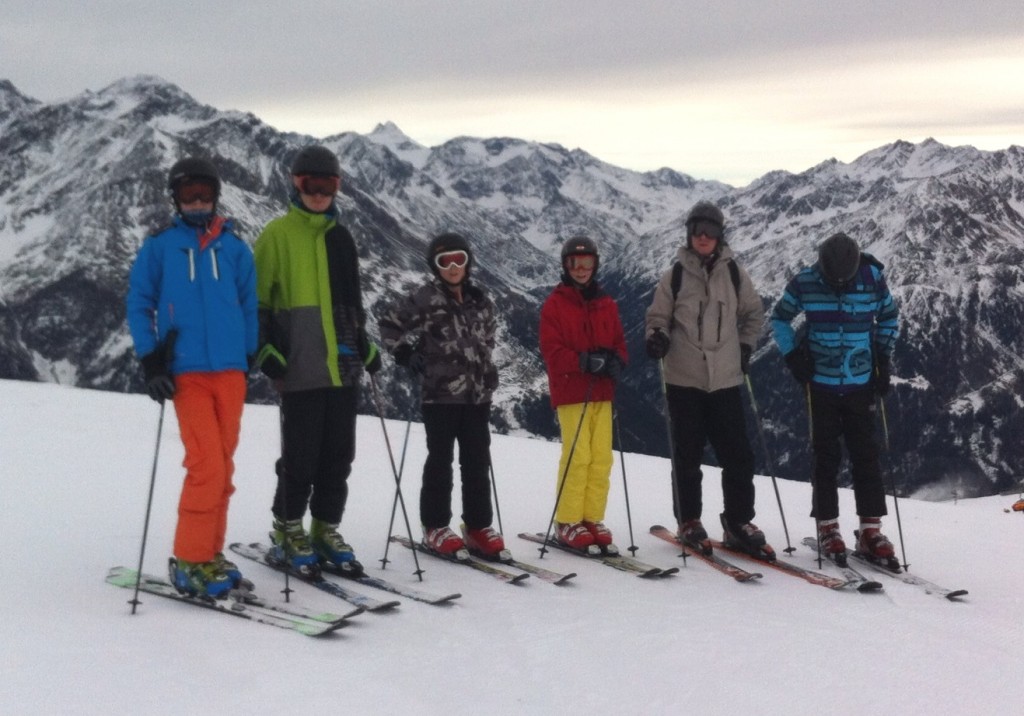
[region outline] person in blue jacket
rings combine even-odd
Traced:
[[[144,374],[147,394],[156,401],[173,400],[184,445],[186,474],[179,502],[170,579],[180,592],[219,598],[241,583],[240,570],[223,556],[229,500],[233,492],[233,456],[238,443],[248,367],[257,347],[258,328],[255,268],[251,250],[233,231],[231,221],[216,213],[221,184],[215,165],[202,158],[186,158],[174,163],[169,174],[169,186],[176,212],[172,225],[144,240],[131,269],[127,299],[127,322]]]
[[[786,287],[771,316],[775,340],[796,380],[806,387],[811,414],[812,448],[814,454],[812,512],[817,521],[820,548],[830,556],[845,555],[846,546],[840,534],[837,478],[842,458],[842,439],[849,455],[860,529],[856,550],[881,560],[894,559],[894,545],[881,533],[881,518],[887,511],[875,431],[875,396],[885,396],[890,388],[890,361],[898,330],[898,310],[883,275],[883,265],[870,254],[861,252],[855,240],[839,232],[821,243],[817,263],[800,271]],[[802,312],[806,318],[806,333],[799,341],[791,323]]]

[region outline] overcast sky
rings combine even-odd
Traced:
[[[998,149],[1024,143],[1024,14],[1020,1],[893,0],[740,2],[557,0],[308,0],[292,3],[255,0],[202,3],[159,0],[4,0],[0,9],[0,79],[9,79],[22,93],[43,101],[64,99],[132,75],[154,74],[174,83],[206,105],[251,112],[277,128],[321,137],[344,131],[368,132],[388,119],[422,144],[432,146],[456,136],[508,136],[578,147],[610,163],[642,171],[668,166],[696,177],[743,185],[772,169],[801,171],[833,156],[846,162],[873,148],[900,139],[917,142],[930,136],[946,144]]]

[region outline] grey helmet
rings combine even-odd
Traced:
[[[847,235],[841,232],[828,237],[819,247],[819,252],[818,264],[820,272],[828,284],[837,289],[841,288],[854,278],[860,265],[861,253],[857,243]]]
[[[293,160],[290,171],[291,175],[306,175],[313,174],[337,176],[341,176],[340,162],[334,152],[321,145],[310,145],[301,149]]]
[[[695,233],[695,228],[702,222],[707,222],[713,224],[719,228],[721,235],[719,239],[720,245],[725,243],[725,220],[723,212],[713,203],[706,201],[700,201],[692,207],[687,216],[685,224],[687,232],[687,246],[691,246],[691,240]]]

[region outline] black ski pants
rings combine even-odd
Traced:
[[[493,518],[490,494],[489,472],[490,466],[490,436],[489,427],[490,403],[476,405],[425,403],[421,406],[426,434],[428,455],[424,465],[420,498],[420,513],[422,525],[428,529],[449,525],[452,515],[453,463],[455,442],[459,444],[459,462],[461,475],[462,517],[467,527],[477,529],[490,526]]]
[[[844,394],[838,394],[812,387],[810,404],[812,432],[813,468],[812,516],[819,520],[836,519],[839,515],[837,479],[842,461],[842,440],[850,457],[852,479],[857,512],[860,517],[879,517],[887,514],[885,495],[879,460],[879,451],[875,435],[875,393],[869,388]]]
[[[347,387],[318,389],[282,393],[281,403],[282,425],[282,458],[278,462],[278,482],[273,507],[274,516],[288,520],[303,518],[308,504],[312,517],[330,524],[339,524],[348,498],[347,481],[355,455],[355,433],[358,397],[358,387]]]
[[[741,391],[738,386],[710,392],[694,388],[666,385],[666,396],[669,408],[674,455],[673,475],[679,502],[674,511],[679,522],[700,518],[702,514],[702,464],[705,445],[709,442],[721,468],[721,477],[725,518],[732,524],[740,525],[751,521],[755,515],[754,456],[746,431]]]

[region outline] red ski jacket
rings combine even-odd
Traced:
[[[553,291],[542,306],[540,322],[540,350],[546,365],[552,406],[582,403],[586,399],[588,387],[593,380],[590,401],[610,401],[614,398],[615,381],[607,376],[595,377],[580,370],[580,353],[601,348],[613,349],[625,363],[628,359],[623,330],[616,302],[595,284],[587,288],[592,297],[584,298],[584,292],[561,283]]]

